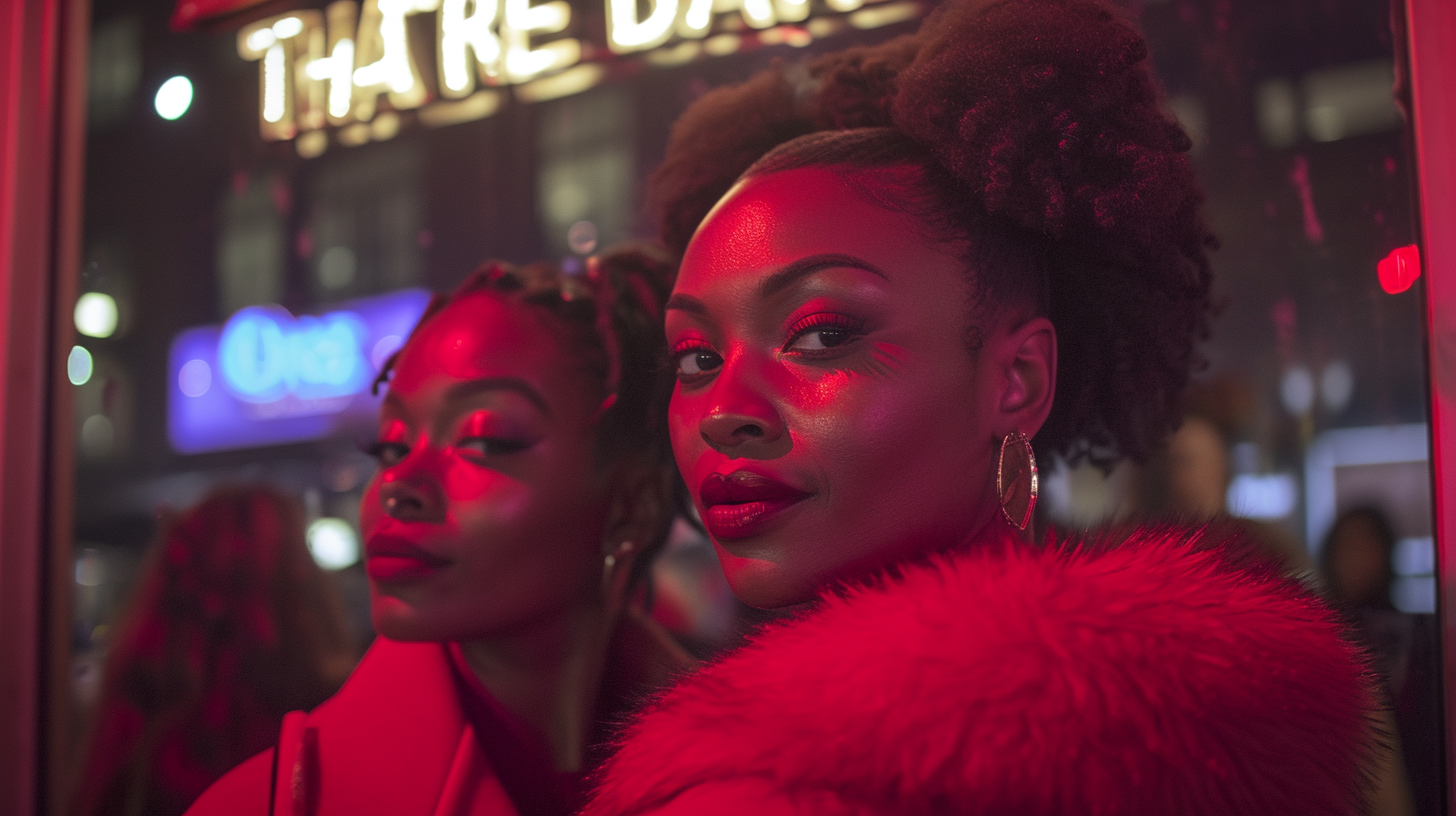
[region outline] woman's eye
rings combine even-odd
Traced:
[[[789,345],[789,350],[802,351],[819,351],[831,349],[849,342],[852,338],[852,334],[847,329],[830,327],[806,330],[802,332],[793,339]]]
[[[402,443],[382,441],[373,442],[365,451],[376,460],[380,467],[388,468],[397,464],[407,456],[411,448]]]
[[[712,371],[722,366],[722,358],[715,352],[705,347],[700,346],[682,350],[676,354],[677,372],[680,378],[692,378]]]
[[[857,322],[842,315],[826,314],[817,314],[808,317],[800,321],[790,329],[791,337],[784,351],[811,354],[830,351],[849,343],[862,333],[862,326]]]
[[[483,456],[505,455],[524,451],[533,445],[530,441],[516,438],[504,437],[491,437],[479,436],[466,438],[457,443],[457,448]]]

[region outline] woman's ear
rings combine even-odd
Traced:
[[[1028,437],[1034,436],[1046,419],[1051,409],[1055,390],[1057,359],[1056,329],[1046,317],[1034,317],[1013,329],[1005,341],[1006,354],[1000,358],[1003,367],[1001,395],[997,408],[1001,436],[1018,430]]]
[[[603,529],[605,543],[611,547],[623,541],[633,541],[639,548],[656,537],[662,514],[667,512],[666,497],[662,469],[631,461],[616,469],[612,483],[613,495]]]

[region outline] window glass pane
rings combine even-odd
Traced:
[[[711,16],[708,29],[609,26],[604,0],[572,0],[525,39],[442,16],[481,14],[486,0],[405,14],[378,0],[179,3],[95,0],[88,81],[84,259],[68,375],[75,387],[76,591],[72,615],[76,756],[130,757],[141,727],[94,717],[118,643],[166,556],[162,531],[224,484],[268,485],[297,502],[296,519],[322,577],[299,594],[307,614],[331,619],[340,632],[302,639],[308,684],[287,701],[295,709],[324,699],[372,638],[366,577],[359,559],[358,503],[375,464],[361,449],[377,431],[374,379],[425,309],[429,291],[449,290],[485,259],[552,260],[579,271],[590,253],[653,232],[644,190],[678,114],[708,89],[745,79],[775,60],[793,61],[910,32],[935,3],[900,0],[757,4]],[[1296,573],[1346,605],[1373,649],[1395,707],[1401,765],[1419,814],[1438,812],[1441,773],[1421,281],[1408,279],[1405,249],[1416,242],[1408,132],[1392,89],[1405,88],[1387,2],[1367,0],[1126,0],[1120,7],[1145,30],[1172,112],[1188,131],[1221,248],[1213,255],[1220,309],[1178,431],[1152,460],[1110,470],[1043,462],[1042,520],[1071,529],[1141,519],[1233,517]],[[683,524],[656,573],[664,596],[681,600],[673,631],[703,654],[731,642],[747,623],[724,587],[709,545]],[[277,724],[266,724],[199,765],[156,812],[182,801],[241,756],[271,744]],[[180,666],[154,654],[139,663],[163,674]]]

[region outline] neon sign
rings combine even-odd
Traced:
[[[369,332],[359,315],[344,310],[319,317],[294,317],[279,307],[249,307],[235,314],[223,328],[218,342],[217,361],[223,381],[236,398],[254,404],[274,403],[290,395],[304,404],[354,394],[373,378],[362,348]]]
[[[523,101],[539,101],[585,90],[603,79],[610,56],[646,52],[649,64],[670,65],[759,45],[806,45],[815,38],[851,28],[871,28],[920,17],[929,3],[921,0],[602,0],[607,42],[604,49],[568,35],[578,26],[569,0],[362,0],[337,0],[322,10],[299,10],[253,23],[238,31],[237,47],[242,58],[260,63],[260,129],[264,139],[274,141],[309,136],[299,142],[300,153],[317,156],[327,145],[326,127],[342,128],[339,140],[349,145],[391,136],[398,130],[397,112],[417,110],[426,124],[445,124],[488,116],[500,107],[501,89],[511,85]],[[410,19],[433,14],[434,46],[429,54],[412,47]],[[381,119],[381,97],[390,116]]]
[[[428,302],[429,294],[420,289],[358,300],[321,315],[294,316],[279,306],[248,307],[234,314],[223,326],[206,326],[185,331],[173,341],[169,365],[168,426],[171,445],[182,454],[302,441],[333,435],[374,422],[378,399],[369,393],[371,383],[388,357],[403,343]]]

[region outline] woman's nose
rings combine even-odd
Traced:
[[[421,472],[419,467],[410,467],[411,463],[407,461],[399,464],[383,475],[379,489],[379,500],[385,513],[392,518],[404,521],[424,521],[435,522],[442,521],[444,504],[436,483]]]
[[[787,436],[785,424],[779,412],[762,388],[756,386],[749,378],[741,376],[742,366],[728,366],[720,373],[713,385],[706,411],[699,424],[701,434],[710,446],[725,454],[747,456],[768,452]]]

